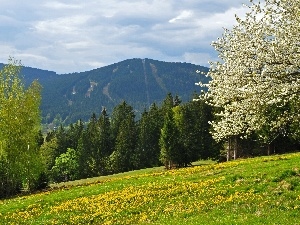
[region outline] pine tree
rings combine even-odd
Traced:
[[[168,93],[162,104],[160,108],[161,110],[162,116],[164,119],[165,115],[169,112],[168,111],[174,107],[174,99],[171,93]]]
[[[87,167],[88,158],[88,154],[86,154],[85,148],[85,144],[86,130],[83,130],[81,135],[78,141],[77,150],[76,148],[76,153],[78,156],[78,171],[79,169],[78,177],[82,179],[82,178],[86,178],[89,177],[90,172],[88,166]]]
[[[182,101],[180,99],[178,95],[176,95],[173,101],[173,106],[175,107],[180,105]]]
[[[100,131],[98,121],[95,113],[93,113],[90,119],[86,129],[82,136],[83,145],[83,149],[81,150],[85,151],[80,154],[85,156],[83,157],[87,160],[83,163],[85,163],[86,169],[85,169],[87,178],[88,177],[90,177],[99,175],[98,168],[101,166],[99,166],[101,159],[102,155],[98,153],[102,150],[100,150],[100,145],[99,141],[100,137]]]
[[[138,136],[137,145],[135,153],[135,161],[136,167],[141,168],[153,167],[160,165],[159,157],[160,153],[159,140],[160,134],[160,130],[162,126],[159,120],[159,110],[154,103],[151,107],[149,112],[145,111],[142,114],[141,118],[138,123],[138,132],[137,130]]]
[[[217,159],[220,153],[220,148],[221,144],[217,144],[213,138],[210,132],[210,126],[209,121],[213,120],[213,112],[212,107],[207,104],[202,100],[188,102],[183,108],[183,112],[182,131],[183,136],[182,139],[184,143],[185,148],[189,153],[189,160],[194,161],[200,159],[206,159],[210,158]]]
[[[108,158],[112,152],[112,138],[111,133],[110,120],[107,113],[105,107],[102,111],[98,121],[99,131],[99,151],[97,154],[97,162],[99,162],[97,166],[97,171],[98,169],[99,174],[103,175],[107,173],[108,171]]]
[[[173,115],[173,110],[169,110],[166,115],[164,120],[164,124],[161,130],[161,131],[159,142],[160,148],[161,148],[160,157],[161,162],[165,165],[166,169],[170,169],[175,166],[179,166],[181,162],[180,146],[179,139],[179,132],[175,123]]]
[[[75,123],[71,123],[67,129],[66,130],[66,144],[67,148],[76,149],[77,149],[78,143],[78,141],[84,128],[83,122],[80,120]]]
[[[114,116],[114,126],[119,123],[119,127],[117,130],[118,131],[114,148],[114,150],[110,157],[110,161],[113,172],[121,172],[128,171],[134,169],[134,152],[136,145],[136,132],[135,115],[131,106],[129,106],[124,102],[117,107]],[[116,117],[117,114],[120,117]],[[116,127],[114,127],[115,131],[116,131]]]
[[[56,157],[57,157],[62,154],[66,152],[68,147],[67,136],[67,132],[64,126],[61,124],[55,132],[55,136],[57,141],[57,153]]]
[[[125,102],[127,101],[124,101],[114,108],[111,117],[111,132],[113,144],[112,148],[114,148],[115,143],[122,121],[126,119],[128,115],[132,115],[133,113],[133,117],[135,117],[134,115],[132,106],[129,105]]]

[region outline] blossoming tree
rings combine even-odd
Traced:
[[[212,122],[213,135],[216,140],[236,140],[236,138],[246,137],[256,131],[265,143],[270,143],[279,133],[299,138],[300,104],[299,99],[300,85],[300,0],[266,0],[262,3],[250,0],[249,11],[243,20],[236,15],[237,25],[230,30],[226,29],[221,38],[212,43],[219,55],[219,61],[211,62],[210,70],[208,74],[212,79],[208,85],[209,89],[207,96],[211,104],[220,108],[219,119]]]

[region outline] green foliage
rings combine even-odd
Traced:
[[[170,94],[169,92],[163,101],[161,105],[161,110],[163,117],[174,107],[174,99],[171,93]]]
[[[213,107],[209,105],[203,100],[197,99],[197,100],[189,102],[183,106],[184,118],[182,124],[184,131],[184,137],[182,137],[186,149],[190,149],[191,155],[191,161],[195,161],[195,159],[210,159],[217,159],[220,154],[220,150],[222,147],[222,143],[217,143],[213,138],[211,134],[211,126],[208,121],[212,121],[214,117],[213,113]]]
[[[40,134],[40,112],[39,108],[41,99],[41,87],[37,81],[35,81],[26,89],[22,80],[19,76],[21,68],[21,64],[13,59],[9,59],[9,63],[0,72],[0,159],[3,171],[0,171],[0,173],[4,176],[0,178],[6,183],[2,187],[6,185],[5,190],[1,190],[1,197],[9,195],[12,193],[16,192],[19,187],[29,190],[34,189],[34,182],[43,170],[41,163],[39,147],[41,143],[39,136]]]
[[[93,113],[85,131],[83,134],[84,150],[84,157],[87,158],[86,165],[84,165],[88,167],[88,172],[87,172],[90,176],[97,175],[97,171],[98,163],[97,157],[101,158],[101,151],[99,143],[99,136],[100,136],[98,123],[96,115]]]
[[[134,169],[134,152],[136,145],[136,125],[134,120],[135,116],[132,107],[128,106],[124,101],[116,110],[114,116],[115,116],[112,120],[112,125],[115,125],[112,128],[116,130],[117,126],[118,126],[116,139],[115,140],[114,150],[110,158],[111,167],[113,172],[120,172],[132,170]]]
[[[54,166],[55,158],[66,152],[68,148],[75,149],[78,159],[78,177],[83,178],[91,177],[113,173],[122,172],[135,169],[157,166],[163,164],[168,168],[175,167],[184,167],[199,159],[217,159],[222,160],[220,157],[223,144],[215,142],[210,132],[210,124],[207,122],[214,118],[213,113],[215,109],[207,104],[204,100],[200,99],[181,104],[178,96],[173,97],[170,93],[166,97],[164,102],[159,108],[155,103],[150,107],[149,111],[145,110],[140,119],[135,121],[135,114],[132,107],[124,101],[114,108],[112,116],[109,117],[104,107],[98,119],[93,113],[88,123],[84,124],[80,121],[65,128],[61,126],[56,131],[48,133],[46,140],[42,147],[45,163],[48,169]],[[238,140],[237,144],[240,156],[253,156],[262,154],[260,143],[253,141],[257,137],[253,136],[253,140]],[[293,145],[286,148],[281,144],[282,152],[293,149],[297,149],[297,145]],[[280,140],[283,144],[289,142],[281,136]],[[278,147],[275,152],[279,152]]]
[[[6,157],[1,156],[0,161],[0,176],[1,180],[0,185],[0,198],[11,196],[20,192],[22,187],[21,178],[19,177],[17,178],[11,177],[11,175],[13,168],[10,167],[13,165],[10,165],[8,159],[7,161]]]
[[[107,168],[108,158],[112,152],[112,147],[113,139],[112,141],[111,131],[110,120],[105,108],[102,111],[98,121],[99,131],[99,139],[98,143],[99,147],[99,151],[96,156],[96,161],[98,161],[98,166],[97,171],[98,169],[98,174],[106,174],[108,173]]]
[[[135,121],[135,114],[132,107],[124,101],[114,108],[111,118],[110,119],[104,107],[98,120],[94,113],[85,127],[81,121],[74,124],[70,124],[68,128],[60,127],[56,131],[47,133],[45,142],[42,147],[43,154],[48,170],[52,168],[57,157],[66,152],[67,148],[75,149],[78,156],[78,173],[80,178],[84,178],[131,170],[139,168],[143,168],[157,166],[165,163],[169,167],[178,167],[187,166],[200,158],[215,158],[219,153],[220,146],[216,146],[209,133],[209,127],[208,120],[211,116],[212,110],[203,101],[191,102],[183,105],[179,105],[181,101],[177,95],[174,100],[170,92],[160,108],[154,102],[148,111],[145,110],[140,119]]]
[[[119,132],[120,127],[122,122],[128,117],[134,117],[133,107],[129,105],[126,101],[122,101],[120,104],[115,107],[112,113],[111,118],[111,126],[112,138],[115,140]]]
[[[165,117],[163,128],[162,126],[159,142],[161,150],[160,158],[161,162],[165,165],[166,168],[170,169],[175,166],[175,167],[181,163],[182,156],[181,151],[182,149],[180,145],[179,138],[179,134],[178,129],[175,123],[172,109],[168,111]]]
[[[43,161],[44,164],[47,170],[49,170],[54,166],[56,157],[57,157],[60,155],[58,151],[58,149],[57,138],[55,137],[47,141],[45,141],[41,147],[41,153]]]
[[[193,101],[180,105],[180,101],[172,98],[172,95],[168,94],[161,111],[169,109],[170,110],[164,120],[164,125],[161,131],[160,141],[161,153],[161,161],[167,160],[169,165],[166,165],[167,169],[173,164],[173,166],[187,166],[200,158],[205,159],[211,158],[215,159],[219,157],[221,145],[216,143],[213,139],[210,133],[210,126],[208,122],[212,119],[213,116],[212,107],[206,104],[203,100]],[[170,160],[170,155],[174,155],[172,160]]]
[[[78,145],[76,149],[78,155],[79,173],[79,178],[84,178],[89,177],[89,170],[90,172],[88,165],[88,156],[89,155],[85,154],[85,137],[84,139],[85,134],[85,130],[84,130],[79,140],[78,141]]]
[[[145,168],[150,167],[157,166],[161,164],[159,160],[160,150],[159,141],[160,135],[160,131],[162,127],[163,123],[163,118],[159,109],[154,103],[148,112],[146,111],[142,114],[141,118],[138,122],[137,131],[138,135],[137,140],[137,144],[134,156],[134,161],[136,168]]]
[[[60,156],[55,159],[55,163],[51,170],[51,175],[52,179],[54,182],[58,182],[74,180],[78,178],[78,170],[79,166],[78,161],[78,156],[75,150],[70,148],[68,148],[66,153],[61,154]]]

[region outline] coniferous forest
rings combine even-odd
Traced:
[[[190,166],[192,162],[202,159],[211,159],[225,162],[228,143],[224,142],[217,142],[213,139],[209,122],[214,119],[214,108],[208,105],[205,101],[200,99],[182,103],[178,97],[169,93],[161,105],[152,104],[149,110],[145,110],[137,121],[136,116],[132,107],[125,100],[115,107],[110,116],[104,107],[100,115],[92,114],[88,122],[79,121],[72,123],[67,127],[61,126],[48,133],[41,147],[41,152],[45,161],[47,182],[59,182],[98,176],[164,165],[168,169]],[[270,146],[262,143],[254,136],[248,139],[239,139],[237,145],[238,157],[250,157],[269,154]],[[282,135],[277,137],[272,144],[273,153],[284,153],[299,148],[298,142]]]
[[[164,165],[168,169],[188,166],[193,162],[199,159],[218,159],[221,145],[216,143],[209,132],[209,125],[207,121],[212,118],[212,108],[202,101],[191,101],[182,105],[178,96],[173,96],[169,93],[161,105],[152,104],[149,110],[145,110],[137,121],[132,107],[125,100],[115,107],[111,115],[109,115],[104,107],[100,115],[92,114],[88,122],[79,121],[72,123],[67,127],[61,126],[47,134],[44,142],[41,147],[41,152],[45,161],[47,178],[52,182],[58,182],[122,172],[138,169]]]

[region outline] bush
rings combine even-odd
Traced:
[[[78,174],[79,165],[78,161],[78,157],[75,150],[70,148],[68,148],[66,153],[61,154],[60,156],[55,159],[55,164],[50,171],[52,180],[55,182],[64,182],[77,179],[79,177]]]

